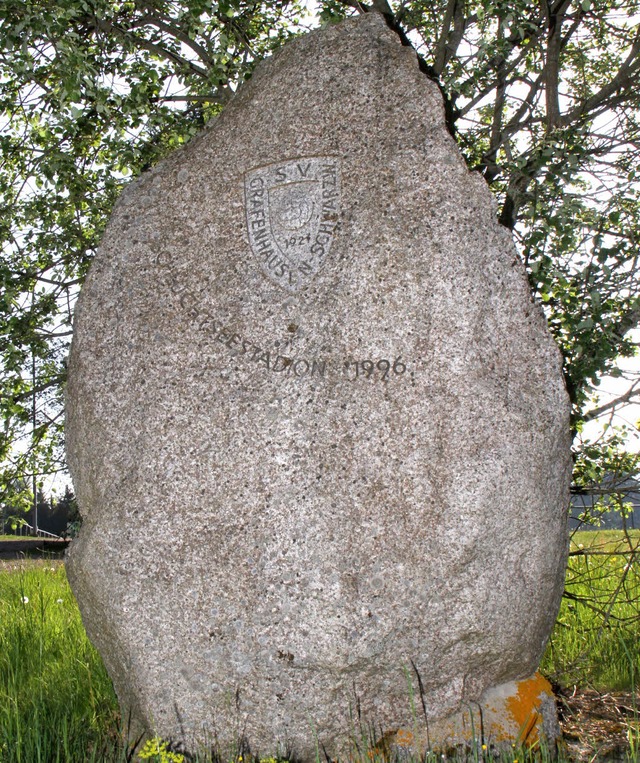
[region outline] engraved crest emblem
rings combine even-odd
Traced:
[[[335,157],[308,157],[270,165],[250,171],[245,177],[246,218],[250,245],[264,272],[270,279],[290,293],[294,293],[309,283],[322,267],[330,250],[340,211],[340,160]]]

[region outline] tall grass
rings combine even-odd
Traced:
[[[126,760],[118,734],[118,714],[116,698],[102,662],[85,635],[76,603],[68,585],[63,565],[58,562],[5,565],[0,570],[0,762],[5,763],[62,763],[67,761],[98,762]]]
[[[633,530],[626,533],[619,531],[593,531],[576,533],[572,540],[564,599],[541,669],[562,685],[588,686],[600,690],[633,690],[640,676],[640,530]]]
[[[125,763],[126,759],[140,761],[140,749],[134,755],[123,742],[116,698],[100,657],[88,641],[61,562],[31,562],[0,564],[0,763]],[[567,594],[542,669],[562,684],[588,684],[605,690],[632,689],[640,674],[640,558],[628,544],[640,545],[640,532],[625,537],[614,533],[584,533],[575,537],[567,580]],[[640,761],[640,738],[630,729],[630,759]],[[157,753],[144,759],[166,763],[170,758],[160,755],[160,741]],[[196,759],[203,763],[212,759],[208,754]],[[530,755],[516,754],[523,763]]]

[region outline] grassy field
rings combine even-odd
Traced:
[[[589,686],[599,690],[619,691],[637,688],[640,675],[640,530],[633,530],[626,535],[619,531],[595,531],[577,533],[572,540],[565,594],[557,621],[542,666],[542,671],[563,686]]]
[[[0,562],[0,763],[120,763],[145,760],[173,763],[181,758],[148,746],[146,757],[128,752],[123,742],[116,699],[101,660],[86,638],[75,600],[68,586],[63,564],[58,561]],[[581,533],[574,538],[567,581],[567,594],[543,664],[543,672],[564,686],[576,684],[611,690],[634,690],[640,669],[640,557],[632,552],[640,543],[640,531],[625,537],[618,532]],[[628,759],[640,762],[640,753],[630,745]],[[630,728],[630,743],[639,743],[638,732]],[[523,753],[515,753],[510,759],[523,761]]]
[[[117,704],[110,681],[98,655],[86,638],[76,603],[67,583],[64,567],[60,562],[4,562],[0,570],[0,762],[5,763],[60,763],[68,761],[100,763],[127,759],[120,752]]]

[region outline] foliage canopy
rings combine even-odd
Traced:
[[[445,98],[448,123],[470,167],[482,173],[496,195],[499,220],[513,230],[535,297],[542,302],[564,357],[565,377],[572,401],[574,429],[640,394],[640,380],[632,377],[627,399],[596,407],[592,396],[602,374],[615,373],[617,361],[636,352],[630,333],[640,322],[638,243],[640,239],[640,0],[432,0],[374,1],[373,7],[353,0],[322,0],[312,12],[296,0],[270,3],[241,0],[0,0],[0,241],[0,417],[0,493],[30,475],[64,468],[60,447],[63,438],[62,395],[74,302],[113,204],[124,184],[191,136],[217,114],[259,60],[293,36],[353,14],[380,10],[405,43],[417,48],[424,73],[438,83]],[[576,488],[582,490],[614,471],[629,473],[637,468],[637,458],[625,451],[623,432],[612,431],[599,442],[576,447]]]

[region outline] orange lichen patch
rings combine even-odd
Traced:
[[[550,683],[537,672],[532,677],[518,681],[511,681],[488,689],[478,701],[463,704],[460,710],[447,718],[430,721],[427,728],[418,724],[413,731],[401,727],[387,731],[377,742],[369,754],[370,760],[387,760],[402,752],[410,751],[419,756],[428,751],[443,751],[460,748],[505,749],[511,751],[514,746],[532,747],[547,734],[554,735],[554,725],[557,726],[554,695]],[[553,736],[545,741],[551,745],[557,743],[557,737]]]
[[[399,729],[395,736],[395,745],[402,747],[411,747],[414,743],[414,734],[406,729]]]
[[[553,697],[553,691],[550,683],[541,674],[537,673],[531,678],[516,682],[516,694],[506,698],[505,704],[507,712],[511,714],[515,727],[519,729],[517,743],[523,745],[530,745],[538,741],[540,728],[542,721],[541,706],[544,696]]]
[[[412,748],[416,740],[413,733],[406,729],[401,728],[393,731],[387,732],[375,745],[367,754],[370,760],[379,759],[387,760],[392,754],[393,747],[398,747],[406,749]]]

